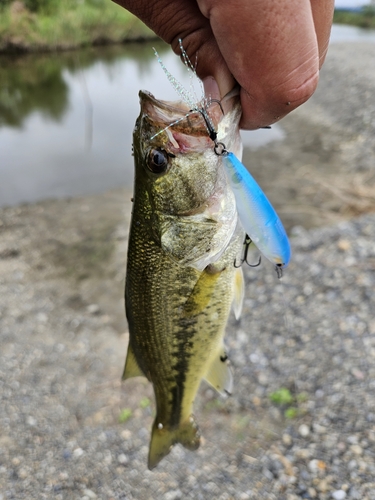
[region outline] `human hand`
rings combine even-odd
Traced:
[[[203,81],[206,93],[214,99],[220,99],[230,91],[238,81],[241,89],[242,116],[240,126],[245,129],[255,129],[274,123],[310,98],[317,86],[320,68],[324,61],[328,45],[334,5],[334,0],[123,0],[114,0],[138,17],[159,36],[171,45],[176,54],[180,54],[179,39],[183,40],[184,48],[192,61],[198,56],[197,74]]]

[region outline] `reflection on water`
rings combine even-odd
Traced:
[[[159,97],[170,99],[171,89],[155,58],[150,45],[122,46],[48,55],[33,55],[15,58],[0,57],[0,206],[9,205],[41,199],[76,195],[101,191],[122,185],[133,185],[133,161],[131,155],[131,144],[132,130],[139,111],[138,92],[140,88],[150,89]],[[177,76],[182,75],[184,68],[169,50],[165,57],[165,62]],[[158,50],[164,57],[165,45],[157,46]]]
[[[34,111],[39,111],[44,117],[57,120],[61,118],[68,102],[68,87],[61,74],[62,65],[59,60],[48,57],[34,57],[25,64],[25,59],[3,57],[1,61],[0,118],[0,126],[6,125],[10,126],[21,127],[25,118]]]
[[[71,196],[98,192],[120,186],[133,186],[133,160],[131,156],[132,131],[139,111],[138,92],[142,88],[151,91],[157,98],[172,100],[177,98],[154,56],[151,44],[139,45],[135,44],[53,54],[16,57],[0,56],[0,206],[36,201],[37,199]],[[281,126],[275,126],[270,130],[243,133],[244,146],[257,148],[272,140],[280,140],[285,137]],[[187,85],[189,81],[184,67],[176,56],[163,44],[157,44],[157,48],[170,72]],[[359,33],[357,39],[363,40],[363,30],[335,26],[332,33],[332,40],[352,39]],[[365,32],[368,39],[372,40],[373,33]]]

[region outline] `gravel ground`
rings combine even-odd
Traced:
[[[280,284],[271,266],[244,270],[247,285],[243,316],[237,323],[232,316],[227,327],[226,341],[234,372],[235,384],[234,395],[224,401],[203,383],[194,410],[203,436],[201,448],[192,453],[177,445],[152,473],[146,467],[150,429],[154,410],[151,385],[140,378],[120,383],[128,338],[122,300],[131,194],[121,190],[80,199],[51,201],[0,210],[0,500],[14,499],[103,500],[252,499],[281,500],[314,499],[375,499],[375,214],[331,224],[346,217],[332,204],[330,226],[308,230],[297,224],[292,231],[293,260]],[[371,172],[374,168],[375,107],[373,99],[375,83],[375,46],[362,44],[332,45],[318,93],[307,105],[282,122],[288,135],[284,141],[263,149],[265,165],[278,150],[281,163],[297,161],[322,162],[333,170],[340,163],[345,172]],[[291,136],[300,149],[294,156],[287,145]],[[269,396],[281,393],[289,397],[278,403]],[[315,191],[314,203],[329,202],[333,195],[321,199]],[[314,141],[308,142],[312,130]]]

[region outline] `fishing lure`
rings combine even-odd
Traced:
[[[160,64],[168,79],[179,95],[191,109],[185,116],[165,128],[170,128],[193,113],[200,113],[204,120],[210,137],[214,143],[214,153],[221,157],[232,189],[235,197],[238,215],[242,225],[248,236],[261,253],[271,262],[275,265],[278,277],[282,277],[283,269],[289,264],[291,253],[290,245],[287,234],[279,217],[268,199],[253,177],[239,159],[231,152],[227,150],[225,144],[217,141],[217,133],[207,110],[213,102],[218,102],[221,108],[220,102],[204,96],[203,86],[184,48],[180,38],[179,43],[183,60],[187,70],[191,72],[190,81],[190,91],[185,88],[166,68],[155,49],[154,50]],[[198,99],[192,83],[194,77],[200,84],[203,97]],[[154,137],[167,129],[163,129],[153,136]]]
[[[215,153],[222,156],[223,164],[225,169],[236,200],[237,211],[242,225],[248,236],[261,253],[270,261],[274,264],[279,278],[282,278],[282,269],[289,264],[291,252],[290,245],[286,232],[278,215],[268,199],[258,184],[242,163],[233,153],[226,150],[224,144],[220,143],[215,143]]]

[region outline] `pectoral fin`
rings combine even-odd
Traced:
[[[173,445],[180,442],[186,448],[193,451],[199,447],[200,443],[200,436],[198,427],[192,415],[188,420],[180,423],[178,427],[172,430],[163,426],[159,421],[158,417],[156,417],[153,427],[148,460],[148,466],[151,471],[170,451]]]
[[[228,358],[223,347],[222,349],[215,357],[205,377],[206,381],[215,389],[222,395],[227,395],[232,393],[233,385],[233,376],[229,365]]]
[[[133,377],[141,376],[145,376],[145,375],[139,367],[139,366],[134,355],[133,349],[132,348],[130,344],[129,343],[127,354],[124,371],[122,377],[123,381]]]
[[[234,277],[233,288],[234,286],[233,295],[233,309],[235,317],[237,320],[240,318],[242,310],[245,290],[243,273],[241,266],[235,270]]]

